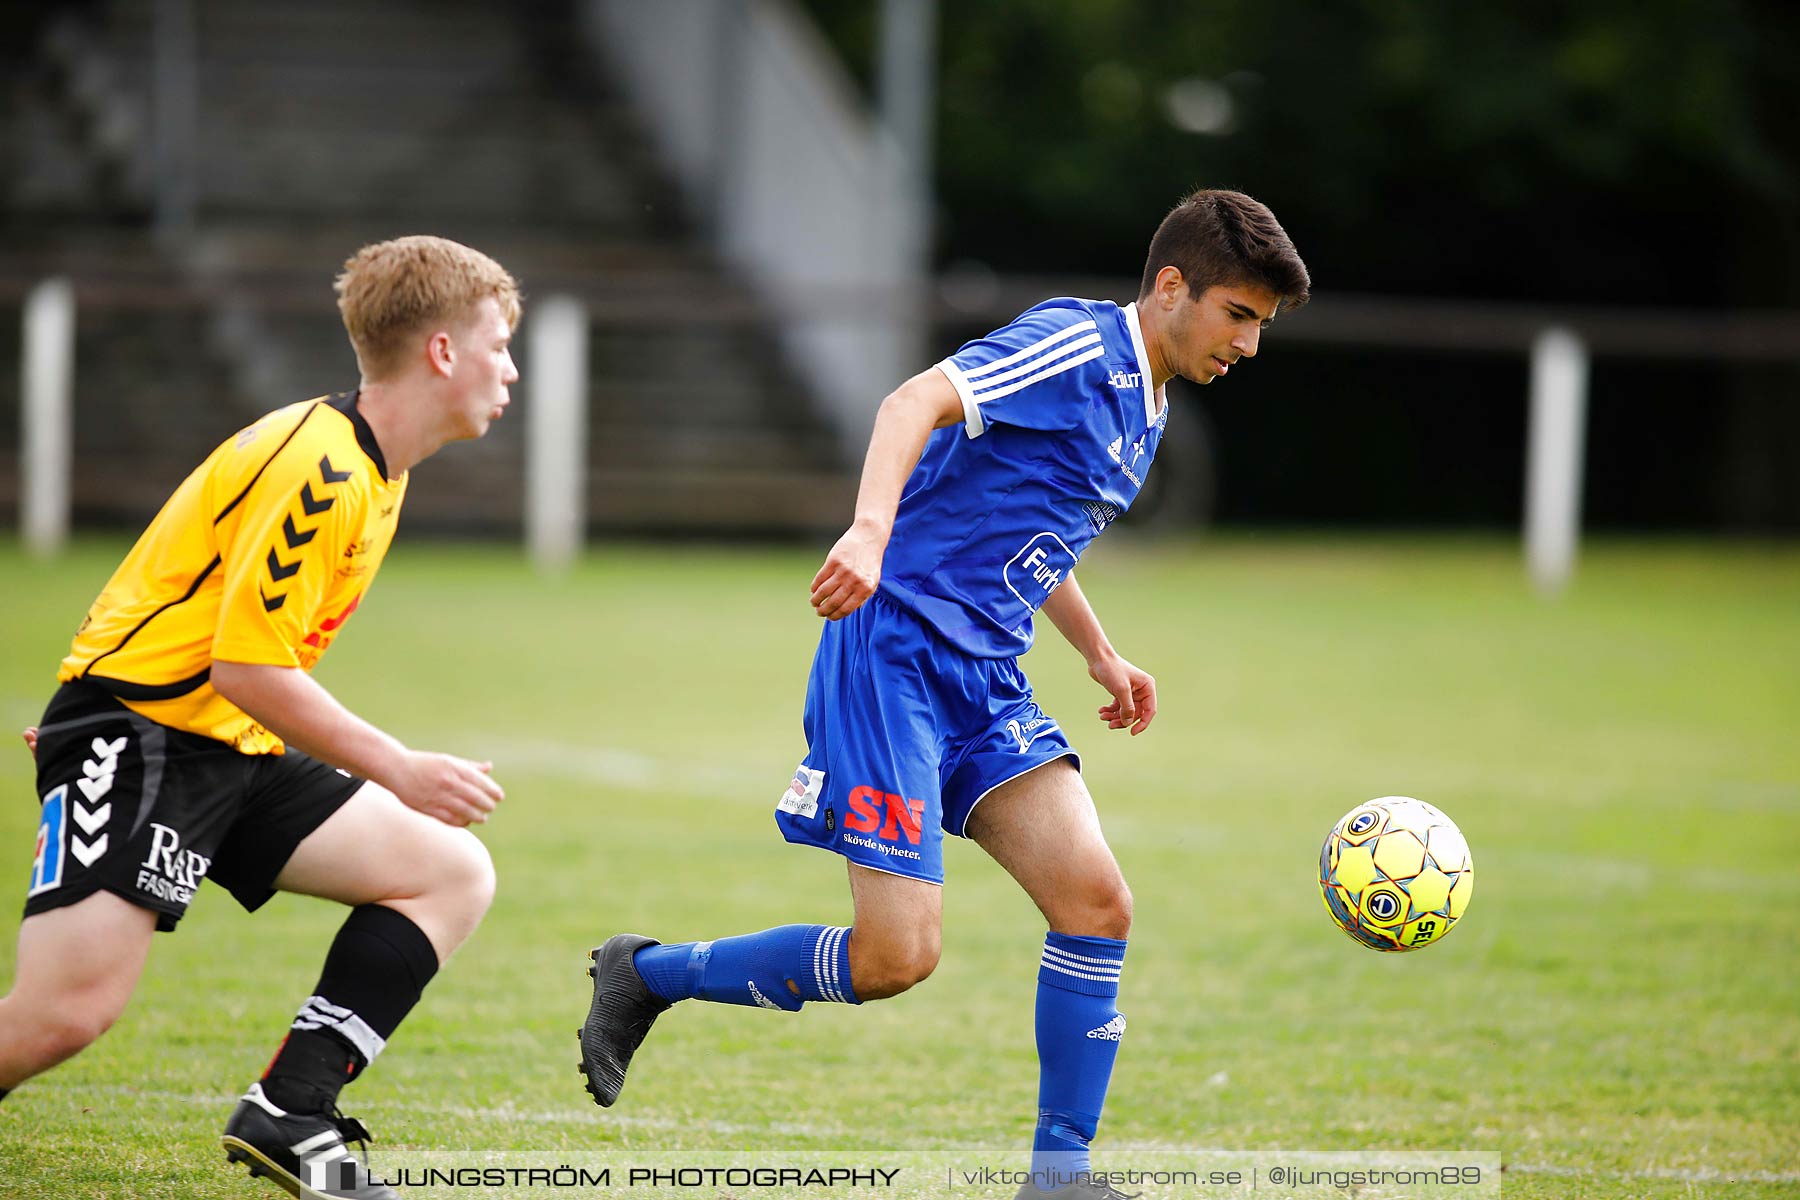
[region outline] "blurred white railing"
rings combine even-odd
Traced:
[[[588,0],[583,9],[583,35],[627,89],[638,114],[697,212],[710,223],[723,257],[768,300],[777,337],[835,425],[851,461],[859,461],[879,399],[918,368],[923,339],[925,206],[898,143],[866,111],[838,62],[808,19],[787,0]],[[850,298],[886,296],[879,320]]]

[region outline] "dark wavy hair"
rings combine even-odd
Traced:
[[[1304,305],[1310,294],[1310,276],[1297,251],[1269,208],[1248,195],[1231,190],[1200,189],[1183,198],[1163,220],[1151,241],[1138,297],[1147,298],[1162,267],[1173,266],[1180,270],[1192,297],[1199,298],[1210,286],[1257,284],[1276,294],[1287,310]]]

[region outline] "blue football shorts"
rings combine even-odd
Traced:
[[[938,884],[943,883],[943,833],[964,837],[974,807],[997,786],[1061,756],[1080,762],[1059,726],[1040,709],[1016,660],[975,658],[951,646],[910,612],[878,592],[847,618],[825,623],[808,682],[803,722],[809,749],[774,814],[785,839],[832,850],[860,866]]]

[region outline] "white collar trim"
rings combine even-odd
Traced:
[[[1154,426],[1166,402],[1166,392],[1153,386],[1153,377],[1135,301],[1125,306],[1123,310],[1140,371],[1143,390],[1145,421],[1146,427]]]

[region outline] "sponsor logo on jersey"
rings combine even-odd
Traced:
[[[1035,610],[1074,568],[1078,556],[1055,533],[1046,531],[1033,536],[1005,566],[1004,577],[1009,589],[1030,609]]]
[[[1107,381],[1113,388],[1142,390],[1142,374],[1138,372],[1128,372],[1121,370],[1115,370],[1109,376]]]
[[[150,849],[137,874],[135,884],[140,891],[164,900],[188,904],[210,867],[210,858],[182,848],[179,832],[158,822],[151,822],[152,838]]]
[[[302,644],[311,650],[298,650],[296,656],[303,669],[310,669],[328,648],[338,631],[360,605],[362,594],[358,593],[338,615],[321,621],[319,627],[304,638]]]
[[[1104,502],[1086,501],[1081,504],[1082,511],[1096,534],[1103,532],[1118,516],[1120,511],[1117,506]]]
[[[1124,440],[1122,436],[1113,440],[1108,447],[1108,454],[1119,466],[1122,473],[1135,485],[1141,489],[1143,481],[1136,467],[1146,453],[1143,435],[1131,447],[1128,454],[1124,447]]]
[[[371,535],[357,540],[347,546],[342,555],[336,574],[341,578],[350,577],[367,573],[371,568],[367,562],[363,561],[373,547],[375,539]]]

